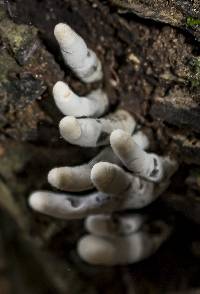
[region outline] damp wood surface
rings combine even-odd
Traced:
[[[116,293],[151,293],[198,293],[200,285],[199,279],[200,237],[199,239],[200,211],[199,193],[200,189],[200,97],[199,88],[200,84],[199,15],[200,8],[197,1],[162,1],[144,1],[56,0],[34,1],[12,0],[0,6],[0,177],[1,209],[0,220],[0,294],[15,293],[68,293],[72,294],[85,293]],[[39,189],[50,189],[46,180],[47,173],[50,168],[61,165],[76,165],[90,160],[97,151],[91,148],[84,149],[68,144],[61,139],[57,129],[61,114],[56,110],[52,97],[52,87],[56,81],[61,80],[68,82],[75,92],[81,95],[89,92],[95,85],[84,85],[65,67],[53,34],[53,27],[60,22],[67,22],[85,39],[87,43],[100,57],[104,70],[104,86],[113,109],[119,106],[132,113],[150,137],[152,149],[160,154],[169,154],[178,158],[181,164],[167,192],[157,201],[147,209],[154,217],[158,216],[173,223],[174,229],[172,236],[154,256],[140,263],[126,267],[109,268],[87,266],[77,256],[75,250],[77,240],[84,233],[82,221],[58,221],[32,212],[27,204],[27,198],[30,192]]]

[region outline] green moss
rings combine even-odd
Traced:
[[[31,54],[30,53],[36,41],[37,30],[34,27],[25,25],[18,25],[14,23],[9,19],[7,18],[3,18],[0,23],[0,32],[3,39],[9,46],[14,56],[19,63],[23,65],[27,60]]]
[[[200,86],[200,57],[196,57],[191,60],[190,61],[189,66],[190,64],[191,74],[189,78],[189,81],[192,87],[192,88],[196,88]]]
[[[189,27],[193,27],[199,25],[200,25],[200,19],[196,19],[190,16],[191,17],[187,17],[186,22],[187,26]]]

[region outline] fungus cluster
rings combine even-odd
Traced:
[[[104,265],[110,265],[125,264],[137,262],[153,254],[168,236],[170,232],[169,226],[161,221],[157,221],[160,230],[153,233],[146,230],[146,220],[144,216],[133,213],[129,210],[143,208],[155,200],[168,186],[170,182],[170,178],[177,168],[176,162],[168,157],[163,157],[153,153],[148,153],[144,150],[149,147],[148,137],[141,131],[136,131],[137,127],[135,119],[126,111],[119,109],[112,113],[105,115],[109,109],[109,100],[103,89],[97,89],[85,97],[80,97],[73,92],[67,84],[60,81],[54,85],[53,94],[56,105],[65,116],[60,122],[59,127],[61,136],[67,141],[73,144],[85,147],[103,146],[99,154],[88,163],[78,166],[53,168],[48,175],[48,182],[54,187],[67,193],[54,193],[47,191],[38,191],[31,194],[29,200],[30,206],[35,210],[44,214],[63,219],[76,219],[85,218],[85,228],[90,234],[81,238],[77,247],[78,253],[82,259],[91,264]],[[101,62],[93,51],[87,47],[85,41],[66,24],[57,24],[54,32],[65,62],[71,69],[83,82],[88,83],[102,80],[103,76]],[[78,196],[72,192],[89,191],[85,196]],[[95,192],[90,191],[95,188]]]

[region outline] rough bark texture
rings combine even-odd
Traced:
[[[132,11],[140,17],[152,19],[160,22],[169,24],[176,27],[182,28],[190,32],[199,39],[200,35],[199,23],[200,15],[200,4],[198,0],[190,1],[192,0],[181,1],[183,0],[167,0],[169,1],[155,0],[150,1],[146,0],[109,0],[113,3],[121,7]]]
[[[199,273],[200,241],[199,227],[200,223],[200,204],[199,200],[200,182],[200,100],[199,94],[200,78],[200,53],[199,49],[200,25],[196,24],[200,15],[199,1],[143,1],[57,0],[33,1],[18,0],[8,1],[0,7],[0,184],[0,293],[68,293],[72,294],[83,293],[200,293]],[[51,219],[32,212],[27,206],[27,197],[32,190],[43,188],[49,188],[46,182],[46,174],[51,167],[62,165],[74,165],[89,160],[97,150],[79,148],[68,144],[60,139],[57,124],[61,116],[53,104],[51,92],[53,84],[59,80],[67,80],[75,91],[81,94],[89,91],[92,86],[86,86],[79,82],[64,66],[53,35],[53,28],[56,23],[64,21],[73,26],[99,55],[103,63],[105,76],[104,85],[113,108],[117,103],[132,112],[147,131],[151,139],[152,149],[161,154],[169,153],[180,160],[180,167],[168,191],[146,211],[152,215],[164,218],[173,224],[174,232],[170,240],[151,258],[139,264],[111,269],[89,266],[80,261],[75,252],[76,241],[83,234],[82,221],[64,222]]]

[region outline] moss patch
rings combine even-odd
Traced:
[[[190,83],[192,88],[196,88],[200,86],[200,57],[196,57],[191,60],[190,60],[189,64],[191,69],[191,74],[189,78]]]

